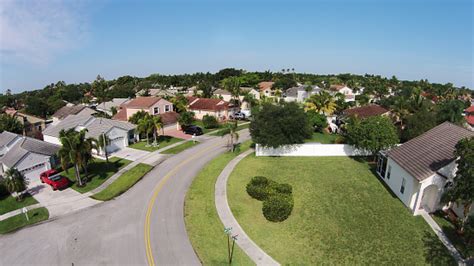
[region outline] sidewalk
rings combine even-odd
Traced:
[[[184,140],[147,154],[137,159],[121,169],[98,187],[91,191],[72,197],[66,198],[56,192],[58,197],[53,200],[47,201],[43,201],[40,203],[28,206],[27,209],[31,210],[42,207],[46,207],[50,213],[50,218],[59,216],[95,205],[102,201],[95,200],[89,197],[100,192],[108,187],[112,183],[120,177],[121,175],[140,163],[148,164],[154,167],[164,161],[170,155],[159,154],[163,151],[179,145],[187,141],[188,140]],[[21,208],[13,211],[0,215],[0,221],[4,220],[21,213]]]
[[[281,265],[267,254],[251,240],[238,223],[232,213],[227,200],[227,181],[235,166],[246,156],[255,151],[249,150],[239,155],[230,162],[223,170],[219,176],[215,185],[215,202],[217,211],[221,221],[225,228],[232,228],[232,234],[237,234],[238,238],[236,242],[241,249],[258,265]]]
[[[439,226],[433,219],[426,211],[421,211],[421,215],[441,241],[459,265],[466,265],[466,264],[464,260],[456,248],[455,248],[447,237]]]

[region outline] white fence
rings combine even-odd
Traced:
[[[353,146],[345,144],[329,144],[309,143],[305,143],[307,144],[302,144],[283,146],[276,148],[267,148],[260,145],[256,143],[256,156],[315,156],[313,157],[322,156],[366,156],[370,155],[370,153],[355,149]]]

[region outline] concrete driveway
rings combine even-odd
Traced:
[[[134,161],[147,155],[151,153],[150,152],[126,147],[116,152],[110,154],[110,157],[117,157],[125,159],[132,161]]]
[[[58,190],[54,191],[49,185],[41,183],[39,179],[31,182],[28,186],[28,191],[42,206],[47,208],[50,214],[50,218],[55,217],[62,216],[66,214],[74,212],[78,210],[92,206],[100,202],[87,197],[89,195],[82,194],[70,188],[62,190]]]

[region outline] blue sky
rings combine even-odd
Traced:
[[[46,84],[62,80],[68,83],[91,81],[99,74],[109,80],[127,74],[143,77],[153,73],[174,74],[196,72],[214,72],[227,66],[252,70],[268,70],[277,71],[283,68],[295,68],[297,72],[326,73],[370,73],[388,76],[395,75],[401,79],[428,79],[434,82],[452,82],[456,85],[474,88],[473,67],[473,2],[469,0],[424,1],[420,0],[380,1],[267,1],[263,0],[247,1],[134,1],[130,0],[106,1],[18,1],[2,0],[0,6],[0,93],[10,89],[17,91],[43,88]]]

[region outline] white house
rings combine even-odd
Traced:
[[[38,180],[41,172],[48,170],[56,166],[58,162],[56,158],[56,154],[60,148],[60,146],[36,139],[15,134],[10,132],[5,131],[0,134],[0,178],[9,168],[15,168],[24,174],[26,178],[30,181]]]
[[[355,96],[359,94],[357,93],[355,93],[353,89],[350,88],[345,85],[332,85],[331,87],[330,85],[330,90],[333,94],[340,93],[344,95],[346,103],[347,102],[351,102],[355,101]]]
[[[455,176],[456,166],[454,155],[455,146],[462,138],[474,137],[474,133],[466,129],[448,122],[446,122],[403,144],[388,151],[379,153],[376,172],[393,192],[410,210],[415,215],[419,215],[421,210],[431,213],[443,207],[440,202],[441,195],[443,194],[445,187],[449,182],[453,182],[453,177]],[[462,217],[462,209],[455,206],[451,208],[457,215]],[[474,214],[474,209],[470,211]]]
[[[288,89],[284,94],[284,100],[287,102],[297,102],[301,103],[303,102],[312,95],[317,94],[322,90],[317,86],[311,86],[311,91],[307,92],[306,88],[310,87],[306,85],[302,85],[304,86],[293,87]]]
[[[104,134],[109,138],[110,142],[107,148],[107,152],[113,152],[122,149],[132,143],[136,142],[139,138],[137,133],[135,131],[136,126],[130,123],[126,122],[102,118],[98,118],[88,115],[69,115],[68,117],[61,121],[56,125],[48,127],[43,133],[44,140],[50,143],[61,145],[59,134],[62,129],[67,130],[72,128],[78,131],[85,129],[87,129],[86,138],[92,137],[90,138],[98,139],[100,135]]]
[[[227,102],[231,102],[232,96],[230,92],[226,90],[222,89],[218,89],[214,91],[214,95],[218,97]],[[247,93],[251,95],[252,95],[255,100],[260,100],[260,93],[256,90],[254,88],[248,87],[241,87],[240,89],[242,93],[242,94]],[[244,101],[244,95],[240,95],[239,98],[240,103],[241,101],[241,109],[247,110],[250,109],[248,103]]]

